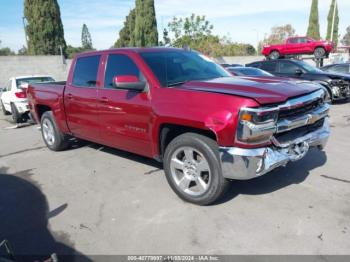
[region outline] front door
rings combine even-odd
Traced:
[[[64,95],[64,99],[67,121],[68,127],[73,135],[85,139],[95,141],[99,141],[99,127],[97,103],[97,96],[98,92],[97,88],[98,78],[98,72],[100,60],[100,55],[94,55],[92,56],[85,56],[77,58],[72,79],[67,84]]]
[[[147,82],[141,71],[132,58],[126,54],[120,53],[113,53],[105,57],[106,65],[106,69],[103,86],[98,90],[98,103],[100,127],[100,134],[104,144],[119,148],[128,151],[147,156],[152,156],[151,145],[151,127],[152,109],[150,103],[150,98],[148,89],[143,92],[117,89],[113,86],[113,78],[117,76],[128,75],[136,76],[141,80]]]

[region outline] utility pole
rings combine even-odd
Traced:
[[[333,40],[334,27],[335,23],[335,16],[337,5],[337,0],[335,0],[334,8],[333,13],[332,25],[331,34],[331,43]]]

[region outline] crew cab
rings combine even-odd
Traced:
[[[28,112],[29,114],[29,109],[26,92],[27,87],[29,83],[46,82],[55,81],[52,77],[48,76],[36,75],[30,76],[22,76],[14,77],[10,78],[5,88],[3,88],[1,93],[0,100],[0,104],[4,115],[12,115],[13,122],[18,123],[24,122],[29,119]]]
[[[295,59],[278,59],[280,60],[268,61],[259,61],[251,63],[246,66],[249,66],[259,68],[264,70],[276,76],[294,78],[302,80],[312,81],[322,85],[327,93],[326,93],[328,101],[333,102],[339,100],[344,100],[350,97],[350,76],[328,72],[323,71],[303,61]]]
[[[329,136],[328,112],[330,106],[324,102],[325,93],[319,86],[312,83],[299,84],[295,82],[285,82],[262,80],[247,80],[233,77],[223,68],[205,56],[195,51],[171,48],[127,48],[83,53],[76,56],[72,63],[67,81],[49,84],[31,84],[28,88],[28,94],[30,110],[37,122],[41,124],[42,136],[48,148],[54,151],[65,150],[69,145],[69,137],[75,137],[138,154],[163,162],[166,177],[172,189],[184,200],[201,205],[205,205],[215,202],[223,193],[230,179],[246,180],[259,177],[280,166],[284,166],[291,161],[296,161],[304,157],[310,147],[324,148]]]
[[[334,43],[327,41],[315,40],[309,37],[289,37],[284,44],[268,45],[263,46],[262,54],[269,59],[277,59],[289,55],[315,54],[314,55],[317,60],[324,57],[328,57],[329,53],[334,49]]]

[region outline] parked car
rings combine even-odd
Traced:
[[[272,77],[273,75],[265,71],[258,68],[250,67],[229,67],[225,69],[230,72],[232,75],[237,76],[259,76],[257,77],[263,76],[267,76]]]
[[[261,53],[269,59],[276,59],[281,58],[287,55],[296,55],[309,54],[313,54],[315,58],[320,59],[318,58],[328,57],[329,53],[334,49],[334,43],[327,41],[318,41],[313,39],[309,37],[289,37],[284,44],[270,45],[265,45]]]
[[[316,82],[320,84],[326,88],[328,97],[331,101],[334,101],[349,98],[350,96],[350,76],[341,75],[327,72],[325,72],[305,62],[300,60],[295,60],[281,59],[279,60],[261,61],[248,64],[248,66],[259,68],[269,72],[274,75],[278,76],[301,79]]]
[[[48,148],[54,151],[65,150],[68,145],[70,136],[80,138],[152,158],[163,162],[166,177],[172,189],[184,200],[201,205],[213,203],[223,194],[229,180],[235,179],[246,180],[261,176],[276,168],[304,157],[310,147],[324,148],[329,135],[328,115],[329,105],[324,102],[325,92],[313,83],[303,84],[246,80],[233,77],[224,69],[205,56],[195,51],[171,48],[129,48],[82,53],[73,59],[68,78],[66,83],[42,84],[29,84],[28,95],[30,110],[37,122],[41,124],[42,136]]]
[[[239,64],[230,64],[224,63],[220,65],[225,68],[232,67],[239,67],[243,65]]]
[[[21,76],[10,78],[5,88],[4,87],[1,93],[0,100],[1,107],[4,115],[12,115],[12,118],[15,123],[19,123],[27,121],[29,117],[28,115],[29,109],[26,91],[28,84],[33,83],[54,81],[53,77],[47,76],[32,75],[34,76]]]
[[[341,74],[350,75],[350,63],[343,63],[341,64],[333,64],[322,67],[321,70],[326,72],[333,73]]]

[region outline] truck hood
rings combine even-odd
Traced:
[[[319,85],[306,81],[297,81],[288,79],[272,78],[244,78],[246,79],[235,77],[225,77],[221,78],[217,78],[209,80],[197,81],[189,81],[178,87],[183,89],[232,95],[245,97],[253,99],[262,105],[278,103],[282,103],[291,98],[307,94],[320,89]]]

